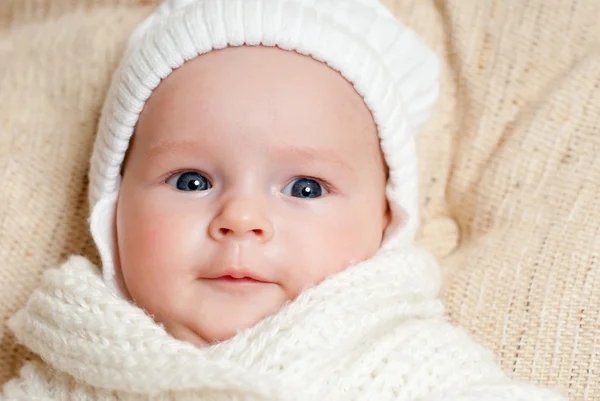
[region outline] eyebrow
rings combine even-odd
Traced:
[[[189,152],[198,149],[198,144],[193,141],[180,141],[162,140],[145,151],[146,157],[150,158],[160,156],[165,154],[174,153],[178,151],[182,151]]]
[[[320,149],[308,147],[287,146],[279,147],[273,150],[263,146],[263,153],[273,155],[282,161],[291,160],[298,160],[310,162],[323,162],[335,164],[349,171],[354,172],[353,167],[342,159],[335,151],[328,149]],[[167,140],[162,140],[145,151],[146,157],[150,158],[164,155],[165,154],[174,154],[179,151],[186,152],[192,152],[198,150],[201,146],[197,142],[188,140],[177,141]]]
[[[306,147],[287,146],[279,148],[272,152],[282,159],[285,160],[295,159],[319,162],[324,161],[328,163],[336,164],[343,168],[353,172],[354,170],[351,165],[344,161],[335,151],[328,149],[318,149]]]

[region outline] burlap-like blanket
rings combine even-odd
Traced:
[[[419,241],[435,251],[445,270],[444,300],[453,321],[469,329],[476,338],[495,352],[505,370],[516,377],[561,389],[574,400],[600,400],[600,23],[600,0],[389,0],[390,7],[429,42],[445,60],[442,97],[436,114],[420,137],[423,225]],[[101,103],[128,33],[152,8],[151,0],[3,0],[0,4],[0,372],[0,384],[16,373],[26,355],[3,324],[24,303],[39,281],[42,270],[65,261],[69,254],[83,254],[97,261],[87,230],[86,172]]]

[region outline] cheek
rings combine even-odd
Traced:
[[[329,208],[327,212],[321,215],[303,216],[297,223],[293,232],[287,233],[290,237],[286,242],[293,245],[293,251],[289,253],[294,256],[289,265],[297,266],[293,271],[291,281],[296,283],[296,289],[300,290],[309,285],[317,284],[329,276],[345,269],[350,265],[358,263],[372,257],[380,247],[384,228],[384,213],[375,215],[372,210],[379,210],[375,204],[372,209],[367,210],[362,202],[356,202]]]
[[[193,278],[195,256],[199,223],[190,224],[190,219],[186,219],[186,211],[182,208],[170,208],[160,207],[148,202],[129,202],[125,200],[119,207],[117,215],[117,233],[121,271],[127,287],[134,301],[151,312],[155,309],[152,305],[159,300],[165,301],[173,297],[184,282]]]

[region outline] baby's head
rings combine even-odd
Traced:
[[[175,337],[200,345],[225,340],[273,313],[303,290],[350,266],[373,257],[382,246],[400,248],[411,241],[417,224],[416,160],[413,135],[425,118],[437,94],[437,65],[434,58],[414,34],[394,21],[377,0],[322,0],[316,4],[309,0],[265,0],[261,3],[244,0],[168,1],[135,32],[107,99],[92,160],[90,198],[92,206],[91,229],[101,254],[105,279],[119,293],[146,310]],[[293,39],[262,24],[262,40],[250,40],[252,26],[227,26],[223,15],[239,16],[240,9],[250,18],[254,11],[276,26],[300,25]],[[358,27],[371,35],[370,39],[345,30],[371,12],[370,26]],[[398,55],[393,53],[395,43],[387,43],[389,55],[375,52],[385,33],[396,36]],[[219,43],[218,26],[216,16],[232,32],[226,43]],[[391,71],[400,56],[422,58],[404,61],[404,71]],[[246,28],[246,41],[235,41],[236,29]],[[307,15],[317,15],[320,26],[307,24]],[[315,29],[321,37],[306,38]]]
[[[381,152],[375,124],[361,97],[345,79],[325,65],[306,56],[272,47],[239,47],[211,52],[185,64],[162,82],[153,93],[141,114],[125,162],[117,209],[118,256],[124,284],[132,299],[151,314],[176,336],[190,341],[227,339],[236,329],[251,326],[297,296],[304,287],[314,284],[354,263],[369,258],[379,249],[389,216],[385,194],[386,168]]]

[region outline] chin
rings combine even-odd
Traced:
[[[262,318],[258,318],[251,321],[233,322],[229,324],[216,325],[204,328],[203,332],[204,332],[203,338],[205,339],[207,343],[212,344],[223,342],[228,340],[234,337],[241,331],[250,328],[254,326],[262,320]]]
[[[226,341],[237,335],[241,331],[253,327],[264,319],[273,313],[255,311],[254,313],[247,313],[239,314],[239,311],[220,310],[217,314],[210,314],[210,316],[204,316],[197,326],[198,328],[197,332],[199,336],[203,338],[207,343],[212,344]]]
[[[206,327],[206,323],[199,328],[192,328],[185,325],[173,324],[171,325],[164,325],[167,332],[173,337],[185,342],[190,343],[198,347],[205,347],[214,344],[226,341],[234,337],[238,331],[248,327],[216,326],[212,326]]]
[[[237,334],[237,330],[228,328],[223,328],[221,329],[215,328],[205,335],[204,339],[209,345],[224,342],[232,338]],[[238,329],[241,330],[242,328]]]

